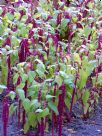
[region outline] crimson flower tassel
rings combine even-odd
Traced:
[[[41,136],[44,136],[44,118],[41,118],[41,127],[40,125]]]
[[[102,33],[101,31],[98,39],[98,49],[101,50],[102,48]]]
[[[3,130],[4,136],[7,136],[7,126],[8,122],[9,112],[8,99],[6,96],[3,101],[3,109],[2,116],[3,126]]]

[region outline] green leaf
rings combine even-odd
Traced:
[[[79,79],[77,83],[80,90],[85,87],[87,81],[88,75],[88,73],[82,69],[80,69],[79,73],[80,71],[80,81]]]
[[[67,73],[66,73],[63,71],[58,72],[60,73],[60,76],[64,79],[68,77]]]
[[[81,59],[79,54],[78,53],[74,53],[74,61],[79,63],[80,65],[81,63]]]
[[[29,71],[28,74],[28,80],[29,82],[33,82],[36,75],[37,74],[33,71]]]
[[[23,73],[21,73],[22,81],[22,82],[26,82],[28,78],[28,75]]]
[[[23,101],[23,106],[26,112],[29,112],[30,110],[30,100],[27,98],[26,97]]]
[[[64,79],[65,86],[66,85],[67,85],[71,88],[75,87],[74,86],[74,79],[73,75],[69,75],[69,77]]]
[[[65,101],[65,103],[68,108],[69,110],[70,108],[71,102],[69,98],[66,98]]]
[[[21,32],[22,37],[28,37],[28,29],[27,31],[26,27],[22,26],[24,27],[22,27],[20,32]]]
[[[40,77],[43,77],[45,72],[45,66],[41,60],[37,59],[35,61],[39,62],[38,63],[36,67],[36,71]]]
[[[97,66],[97,62],[99,61],[96,60],[92,60],[88,62],[93,66],[91,67],[95,68]]]
[[[24,133],[26,134],[28,132],[29,128],[30,127],[28,122],[27,121],[24,125]]]
[[[6,14],[9,20],[12,21],[14,18],[13,14],[9,13]]]
[[[31,84],[33,85],[29,87],[28,90],[28,96],[32,96],[31,97],[35,95],[38,91],[39,89],[39,85],[34,83],[35,84]]]
[[[61,75],[60,77],[59,75],[55,77],[55,81],[60,87],[62,85],[63,79],[62,80]]]
[[[8,88],[4,85],[0,85],[0,94],[2,94],[3,90]]]
[[[88,100],[90,96],[90,94],[89,90],[86,90],[83,95],[82,98],[84,105],[86,105]]]
[[[37,123],[36,118],[36,114],[33,113],[35,112],[30,112],[28,115],[28,119],[29,125],[32,125],[30,126],[35,127]]]
[[[54,29],[56,26],[56,20],[54,19],[50,19],[50,24]]]
[[[101,86],[102,86],[102,72],[98,74],[98,79],[97,84]]]
[[[46,108],[43,110],[39,109],[40,112],[38,114],[38,118],[43,118],[47,116],[48,114],[49,116],[49,110],[50,109]],[[38,111],[38,110],[37,109],[37,111]]]
[[[13,83],[16,84],[19,76],[17,72],[15,75],[14,73],[13,79]]]
[[[13,36],[12,37],[11,42],[13,47],[14,45],[15,47],[19,46],[19,41],[17,37]]]
[[[25,94],[23,89],[17,89],[18,94],[21,100],[23,101],[25,98]]]
[[[2,36],[4,32],[4,28],[1,24],[0,29],[0,36]]]
[[[68,19],[63,18],[61,21],[61,29],[66,30],[67,28],[67,24],[71,21]]]
[[[44,77],[45,76],[44,72],[38,69],[36,71],[40,77]]]
[[[89,108],[89,104],[87,102],[86,105],[84,107],[84,114],[86,114]]]
[[[3,11],[1,7],[0,8],[0,15],[1,15]]]
[[[1,72],[0,79],[2,81],[0,81],[4,86],[7,82],[8,69],[5,63],[5,59],[4,59],[1,66],[2,70]]]
[[[37,59],[34,61],[37,61],[40,65],[37,66],[42,69],[44,72],[45,70],[45,66],[41,60]]]
[[[18,107],[13,105],[15,104],[11,104],[9,108],[9,117],[10,115],[11,117],[16,110],[17,108]]]
[[[55,96],[50,95],[46,95],[46,100],[48,100],[54,98]]]
[[[13,101],[14,99],[16,95],[17,94],[13,91],[9,91],[11,92],[7,95],[10,96],[10,97]]]
[[[26,83],[21,82],[17,87],[16,90],[24,88],[25,84]]]
[[[35,99],[31,101],[30,106],[33,110],[38,109],[36,108],[40,107],[40,104],[37,99]]]
[[[52,110],[56,113],[56,115],[60,114],[58,112],[57,106],[52,102],[48,102],[48,105],[51,109]]]
[[[36,59],[35,61],[36,61],[44,67],[45,67],[43,63],[40,59]]]
[[[19,12],[15,12],[14,15],[15,19],[18,20],[19,20],[21,15],[20,14]]]
[[[87,36],[91,33],[91,30],[87,25],[84,29],[84,33],[86,37]]]

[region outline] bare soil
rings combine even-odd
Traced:
[[[86,121],[84,121],[80,118],[79,113],[79,109],[78,111],[75,107],[74,112],[77,116],[77,118],[73,118],[73,121],[70,123],[64,123],[63,126],[62,136],[102,136],[102,101],[101,101],[98,106],[97,106],[95,111],[91,117]],[[17,126],[17,119],[15,116],[13,119],[9,119],[9,121],[7,129],[7,136],[24,136],[24,134],[22,134],[21,128],[20,130]],[[2,123],[2,101],[0,101],[0,136],[3,136]],[[50,129],[48,133],[45,133],[45,136],[52,136],[51,131]],[[55,130],[55,132],[54,136],[58,136],[58,135]]]

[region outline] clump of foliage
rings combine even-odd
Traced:
[[[13,3],[14,7],[10,6],[4,6],[0,8],[0,66],[1,70],[0,77],[0,93],[4,92],[5,94],[3,102],[3,118],[4,136],[7,135],[6,131],[8,119],[9,116],[13,116],[16,112],[18,119],[18,128],[22,123],[24,133],[30,134],[30,128],[34,128],[34,134],[35,136],[39,135],[44,136],[44,131],[48,129],[49,119],[52,123],[52,136],[54,136],[54,132],[55,126],[59,136],[61,136],[63,120],[63,116],[70,123],[72,116],[72,112],[73,106],[77,103],[82,107],[83,111],[82,118],[86,119],[90,116],[90,112],[92,112],[95,106],[98,102],[101,95],[102,83],[102,40],[101,21],[102,23],[101,12],[102,6],[100,2],[91,0],[84,1],[64,1],[66,0],[54,2],[45,0],[46,1],[38,0],[40,1],[35,3],[26,1],[28,4],[20,2],[20,1]],[[11,105],[9,102],[9,97],[13,103]]]

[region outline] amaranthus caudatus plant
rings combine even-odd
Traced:
[[[4,6],[0,8],[0,71],[1,69],[0,78],[0,93],[4,92],[3,93],[3,113],[2,118],[3,124],[4,136],[8,135],[7,134],[7,125],[9,116],[17,116],[18,120],[18,128],[22,126],[24,134],[31,135],[33,132],[33,135],[38,136],[39,135],[44,136],[45,131],[47,131],[52,127],[52,136],[53,136],[56,129],[58,136],[62,135],[62,129],[64,119],[70,122],[73,116],[73,107],[77,102],[79,106],[81,105],[83,112],[81,116],[83,119],[87,119],[90,115],[90,113],[98,102],[101,95],[102,77],[102,43],[101,22],[101,5],[96,1],[89,0],[85,1],[73,1],[75,0],[69,1],[49,1],[45,0],[44,2],[41,0],[37,4],[35,10],[33,10],[34,5],[33,1],[26,1],[28,6],[25,8],[22,2],[13,3],[15,7],[8,6],[8,8]],[[10,98],[12,102],[8,103]],[[52,126],[49,125],[50,121]],[[4,112],[6,108],[6,112]]]

